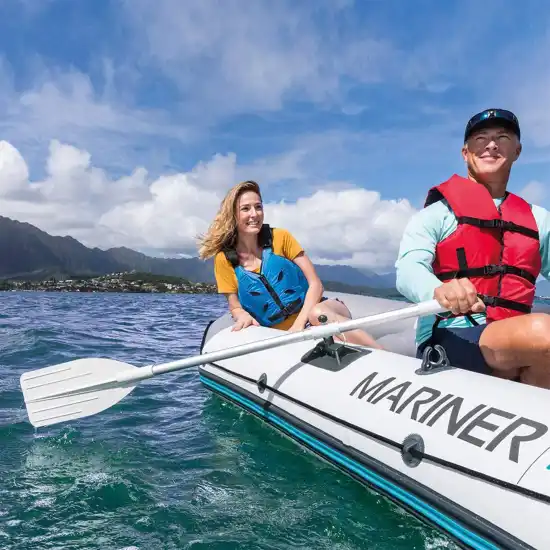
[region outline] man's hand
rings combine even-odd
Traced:
[[[450,309],[453,314],[479,313],[485,311],[485,304],[478,298],[476,290],[473,284],[466,278],[452,280],[443,284],[435,289],[434,293],[434,297],[441,306]]]
[[[259,324],[247,311],[241,310],[238,315],[234,316],[235,320],[235,324],[233,326],[231,330],[234,331],[238,331],[244,328],[246,328],[252,325],[259,326]]]

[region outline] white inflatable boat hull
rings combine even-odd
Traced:
[[[304,361],[300,359],[317,344],[302,342],[201,366],[201,380],[209,389],[254,414],[361,481],[378,490],[417,516],[437,527],[464,547],[484,550],[509,549],[550,549],[550,532],[546,524],[550,517],[550,391],[453,368],[427,374],[420,371],[421,361],[414,358],[414,320],[370,330],[389,351],[370,350],[356,346],[338,362],[334,357],[326,356]],[[212,351],[270,337],[281,332],[263,327],[254,327],[238,332],[230,332],[230,317],[224,316],[209,326],[204,335],[202,351]],[[401,307],[401,302],[337,294],[350,308],[354,317]]]

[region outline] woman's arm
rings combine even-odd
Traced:
[[[258,326],[258,322],[247,312],[243,309],[238,298],[238,285],[234,270],[229,262],[223,253],[218,253],[215,258],[214,265],[214,273],[218,289],[218,293],[225,295],[228,301],[228,306],[235,323],[232,330],[237,331],[252,325]]]
[[[228,302],[228,306],[231,314],[235,322],[234,326],[232,327],[232,331],[237,331],[252,325],[259,326],[259,323],[246,311],[242,307],[236,293],[231,293],[226,295]]]
[[[308,282],[309,287],[304,300],[304,304],[293,325],[292,329],[303,330],[308,320],[309,313],[314,306],[318,304],[323,294],[324,289],[321,281],[316,272],[314,265],[306,254],[303,252],[293,259],[294,263],[298,265],[303,272]]]

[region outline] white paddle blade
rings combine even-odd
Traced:
[[[37,427],[55,424],[93,415],[102,411],[117,403],[134,389],[135,385],[130,382],[123,383],[117,382],[117,374],[126,371],[139,369],[129,364],[114,360],[98,358],[86,358],[59,364],[25,373],[21,376],[20,381],[29,419],[32,425]]]

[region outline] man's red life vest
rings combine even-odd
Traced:
[[[535,293],[535,283],[541,269],[541,260],[538,228],[529,204],[517,195],[508,192],[497,210],[489,191],[482,185],[454,174],[449,180],[429,190],[424,207],[444,198],[456,217],[458,226],[455,232],[437,244],[433,267],[435,275],[442,281],[464,277],[469,278],[486,306],[487,322],[493,321],[531,312]]]

